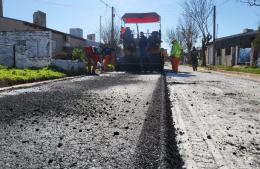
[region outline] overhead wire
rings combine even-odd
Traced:
[[[103,0],[98,0],[106,6],[112,8],[112,5],[110,5],[106,2]]]
[[[112,8],[113,6],[110,2],[103,0],[99,0],[100,2],[106,6],[106,15],[107,13],[107,7]],[[114,10],[115,18],[116,16],[119,20],[120,22],[121,18],[116,8],[114,6]],[[107,18],[107,15],[106,16]]]
[[[216,6],[218,9],[222,7],[227,4],[230,0],[223,0],[223,1],[217,4],[216,5]],[[210,29],[213,25],[213,21],[212,23],[210,23],[209,27]],[[210,11],[213,12],[213,9]]]

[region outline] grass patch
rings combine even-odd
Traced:
[[[63,73],[58,71],[55,69],[50,67],[46,67],[39,69],[26,69],[10,68],[2,66],[0,66],[0,81],[8,82],[7,83],[8,85],[12,85],[17,84],[32,82],[44,80],[54,79],[61,78],[66,76],[67,75]]]
[[[208,66],[207,68],[211,70],[217,70],[215,71],[220,70],[231,71],[238,72],[251,73],[256,74],[260,74],[260,68],[256,68],[247,66],[226,66],[221,65],[217,66]]]

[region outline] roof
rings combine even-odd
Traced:
[[[234,35],[224,37],[216,39],[216,48],[218,49],[222,48],[238,46],[246,48],[251,46],[251,43],[255,38],[258,33],[258,31],[249,31],[251,32],[242,33]],[[214,43],[212,42],[208,45],[212,45]]]
[[[40,26],[29,22],[16,19],[5,17],[1,17],[0,15],[0,18],[2,18],[18,22],[22,22],[24,25],[30,26],[34,28],[46,31],[50,31],[55,33],[64,35],[69,36],[76,39],[83,40],[85,41],[86,39],[79,37],[68,34],[60,31],[45,27]]]
[[[152,12],[150,13],[128,13],[124,14],[124,17],[123,15],[122,20],[126,23],[148,23],[159,22],[160,20],[160,15],[156,14],[158,13]]]
[[[258,33],[257,29],[256,31],[252,31],[244,33],[233,35],[220,38],[216,39],[218,41],[230,39],[236,38],[249,37],[250,35],[250,37],[254,36]]]

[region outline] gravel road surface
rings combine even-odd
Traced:
[[[177,140],[179,149],[185,164],[183,168],[194,169],[255,169],[260,168],[260,89],[260,82],[245,80],[235,77],[226,76],[212,73],[192,72],[191,67],[182,67],[180,74],[175,74],[168,71],[167,76],[167,82],[170,93],[170,99],[172,103],[172,110],[175,127],[177,131]]]
[[[171,114],[165,114],[167,108],[164,101],[165,89],[163,76],[159,75],[133,75],[122,73],[112,73],[96,77],[84,77],[42,85],[41,86],[0,92],[0,168],[6,169],[31,168],[50,168],[54,169],[63,168],[161,168],[179,168],[182,164],[180,157],[177,151],[177,145],[174,141],[174,131],[172,124]],[[169,145],[166,149],[166,144]]]

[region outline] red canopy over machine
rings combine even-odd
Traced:
[[[160,22],[160,17],[157,13],[153,12],[151,13],[126,13],[122,18],[122,19],[124,22],[125,23],[147,23]]]

